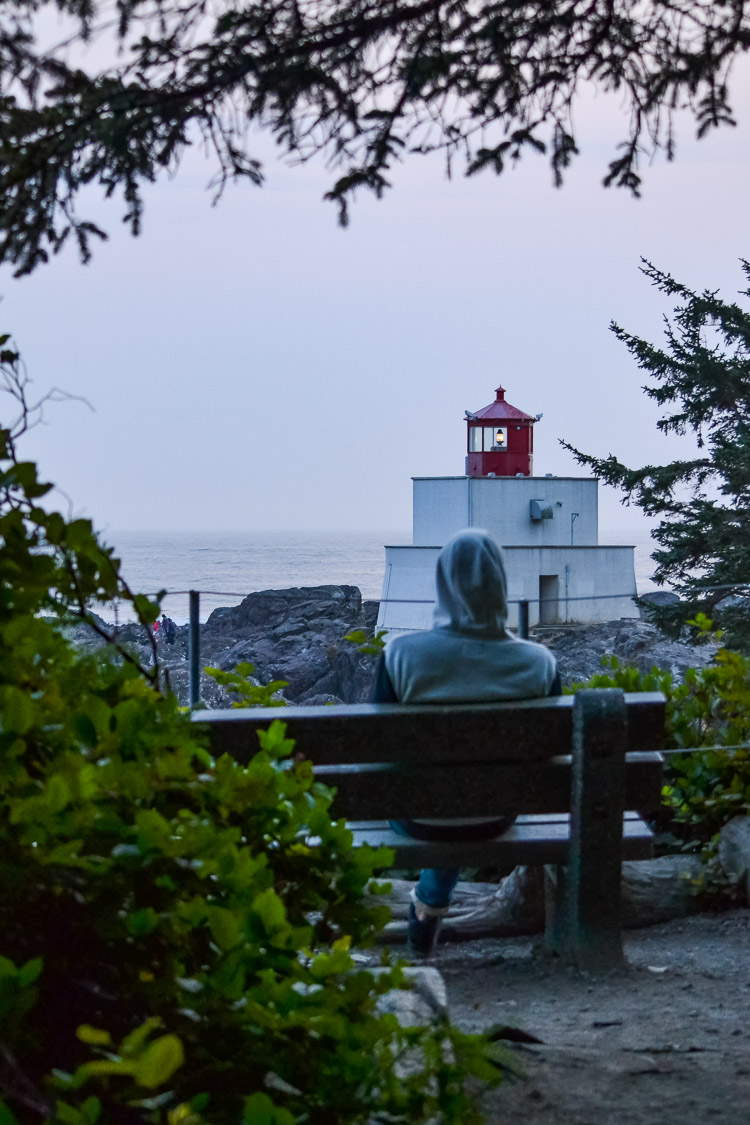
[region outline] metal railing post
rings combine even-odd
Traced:
[[[518,627],[517,632],[519,638],[528,639],[529,635],[529,604],[528,600],[520,600],[518,603]]]
[[[199,591],[189,590],[189,702],[192,709],[198,708],[200,701],[200,595]]]

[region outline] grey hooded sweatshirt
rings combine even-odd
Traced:
[[[490,702],[540,697],[561,693],[554,656],[544,646],[517,638],[507,631],[507,581],[500,550],[485,530],[469,529],[456,533],[445,545],[438,556],[436,575],[437,596],[433,629],[398,636],[388,645],[378,666],[372,697],[372,702],[403,702],[408,704]],[[412,825],[446,825],[446,821],[411,822]],[[495,823],[481,817],[470,823],[491,825]]]

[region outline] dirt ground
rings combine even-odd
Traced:
[[[522,1028],[543,1042],[515,1048],[528,1077],[491,1092],[484,1101],[488,1124],[515,1121],[528,1125],[699,1125],[715,1121],[724,1125],[750,1125],[750,909],[718,915],[701,915],[626,934],[627,970],[600,976],[583,975],[533,954],[530,940],[486,940],[443,945],[432,962],[445,978],[452,1020],[466,1030],[477,1030],[499,1023]]]

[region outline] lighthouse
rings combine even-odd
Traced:
[[[533,426],[536,419],[505,401],[505,388],[501,386],[496,389],[496,400],[488,406],[474,413],[466,411],[467,441],[466,474],[471,477],[490,476],[532,476],[533,460]]]
[[[560,625],[640,616],[632,598],[636,595],[633,545],[599,545],[598,518],[598,480],[588,477],[533,476],[534,426],[542,416],[527,413],[506,401],[504,387],[498,386],[493,403],[476,411],[464,411],[466,451],[463,476],[413,478],[413,543],[408,546],[386,546],[386,565],[377,626],[392,635],[431,627],[435,592],[435,563],[441,547],[455,532],[468,527],[485,528],[504,551],[508,579],[509,625],[516,625],[518,601],[528,601],[530,625]]]

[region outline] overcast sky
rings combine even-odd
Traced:
[[[81,207],[112,235],[84,268],[72,248],[28,278],[13,280],[10,268],[0,272],[3,330],[14,334],[39,394],[53,384],[89,400],[95,412],[74,401],[49,408],[46,425],[27,439],[25,450],[100,529],[407,529],[411,522],[411,476],[463,474],[466,411],[487,406],[501,381],[512,405],[544,417],[535,430],[535,474],[583,475],[557,441],[561,437],[596,455],[614,452],[630,465],[670,458],[683,448],[655,432],[656,412],[639,390],[644,378],[607,328],[613,318],[628,330],[658,341],[671,302],[656,293],[637,269],[641,254],[687,283],[734,297],[743,280],[737,259],[750,256],[747,228],[749,114],[746,81],[734,93],[741,126],[696,143],[689,120],[680,129],[675,163],[660,158],[646,171],[643,199],[599,186],[625,123],[614,99],[590,98],[577,114],[582,150],[561,191],[554,190],[544,157],[528,157],[511,173],[447,181],[440,159],[413,157],[394,174],[395,188],[380,202],[360,196],[347,231],[337,227],[335,209],[320,200],[334,176],[323,164],[286,168],[262,136],[253,147],[266,161],[267,185],[231,188],[216,208],[204,187],[213,170],[195,149],[177,176],[148,190],[143,234],[133,240],[121,223],[122,205],[91,193]],[[600,523],[625,530],[640,522],[637,512],[621,508],[617,494],[601,490]]]

